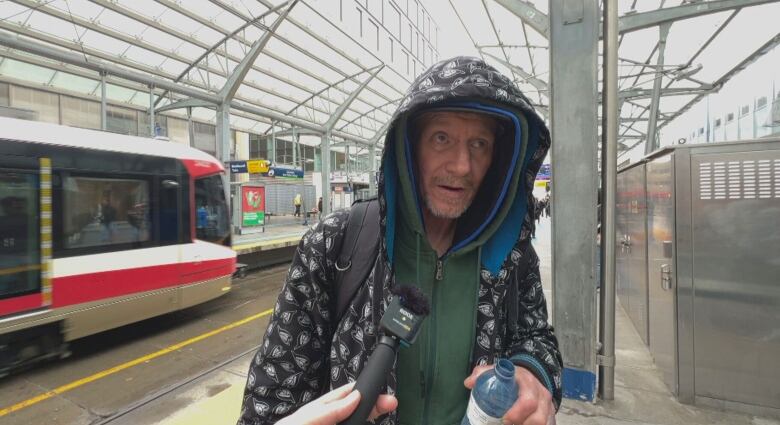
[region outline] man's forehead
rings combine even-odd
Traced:
[[[430,125],[435,124],[443,125],[460,120],[467,121],[478,126],[483,126],[487,131],[495,132],[499,125],[498,120],[494,117],[490,115],[478,112],[454,110],[435,110],[433,111],[425,111],[421,113],[413,120],[420,129],[423,130]]]

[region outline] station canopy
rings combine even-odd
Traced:
[[[334,139],[369,144],[382,130],[413,78],[384,65],[377,52],[355,38],[323,10],[337,4],[330,1],[207,0],[199,1],[140,0],[9,0],[0,3],[0,34],[39,46],[82,56],[85,62],[107,64],[203,93],[206,99],[217,97],[243,60],[266,34],[272,34],[237,86],[230,109],[230,126],[259,134],[270,134],[273,122],[276,132],[291,128],[290,121],[297,123],[298,133],[316,145],[334,113],[341,112],[331,126]],[[100,72],[23,49],[6,47],[0,38],[0,73],[13,79],[47,85],[61,91],[96,97],[101,96]],[[107,99],[149,108],[149,83],[129,80],[107,72]],[[184,93],[158,86],[153,87],[155,110],[165,110],[170,104],[195,106],[193,116],[201,120],[215,122],[215,109]],[[368,79],[368,83],[344,111],[337,110]],[[275,29],[273,24],[289,8],[289,13]]]
[[[619,151],[625,152],[645,142],[656,70],[660,70],[661,86],[657,126],[661,129],[683,114],[709,94],[717,91],[739,72],[780,43],[777,20],[780,15],[780,2],[763,0],[618,0],[619,31],[618,76],[620,110]],[[548,112],[549,52],[548,0],[496,0],[492,1],[448,0],[464,30],[481,55],[507,75],[512,75],[517,83],[544,115]],[[663,49],[661,39],[663,24],[670,24]],[[599,75],[601,79],[601,57],[599,57]],[[663,60],[659,66],[660,50]]]

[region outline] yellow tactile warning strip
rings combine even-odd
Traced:
[[[40,174],[39,179],[40,183],[40,226],[41,284],[42,306],[49,306],[52,302],[51,272],[52,246],[52,193],[51,178],[52,174],[50,158],[39,158]]]
[[[232,246],[233,250],[240,254],[262,251],[264,251],[292,246],[297,244],[301,239],[302,234],[300,235],[277,239],[261,241],[236,245]]]
[[[223,332],[248,323],[271,314],[274,309],[269,309],[264,311],[229,324],[157,351],[102,371],[96,373],[87,377],[74,381],[5,408],[0,409],[0,417],[28,407],[58,395],[113,374],[132,367],[149,361],[205,339]]]

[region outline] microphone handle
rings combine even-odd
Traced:
[[[361,397],[358,406],[351,416],[338,425],[365,425],[366,422],[374,406],[382,388],[386,384],[387,374],[392,366],[398,345],[398,341],[391,337],[387,336],[382,336],[380,340],[357,379],[354,389],[359,390]]]

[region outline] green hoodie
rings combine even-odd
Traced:
[[[448,252],[439,257],[428,241],[420,215],[418,198],[409,171],[415,169],[407,156],[405,140],[406,128],[405,119],[394,130],[400,188],[397,207],[398,219],[396,230],[395,263],[396,282],[418,286],[430,300],[431,312],[423,324],[417,340],[414,344],[399,351],[397,367],[398,388],[396,394],[399,400],[399,424],[404,425],[439,425],[460,424],[468,402],[469,391],[462,383],[471,373],[470,367],[475,335],[478,292],[481,267],[481,247],[497,229],[513,203],[520,174],[521,163],[512,170],[502,170],[511,173],[510,189],[495,218],[472,242],[457,250]],[[461,219],[485,219],[481,217],[466,217],[468,210]],[[523,139],[523,152],[526,143]]]

